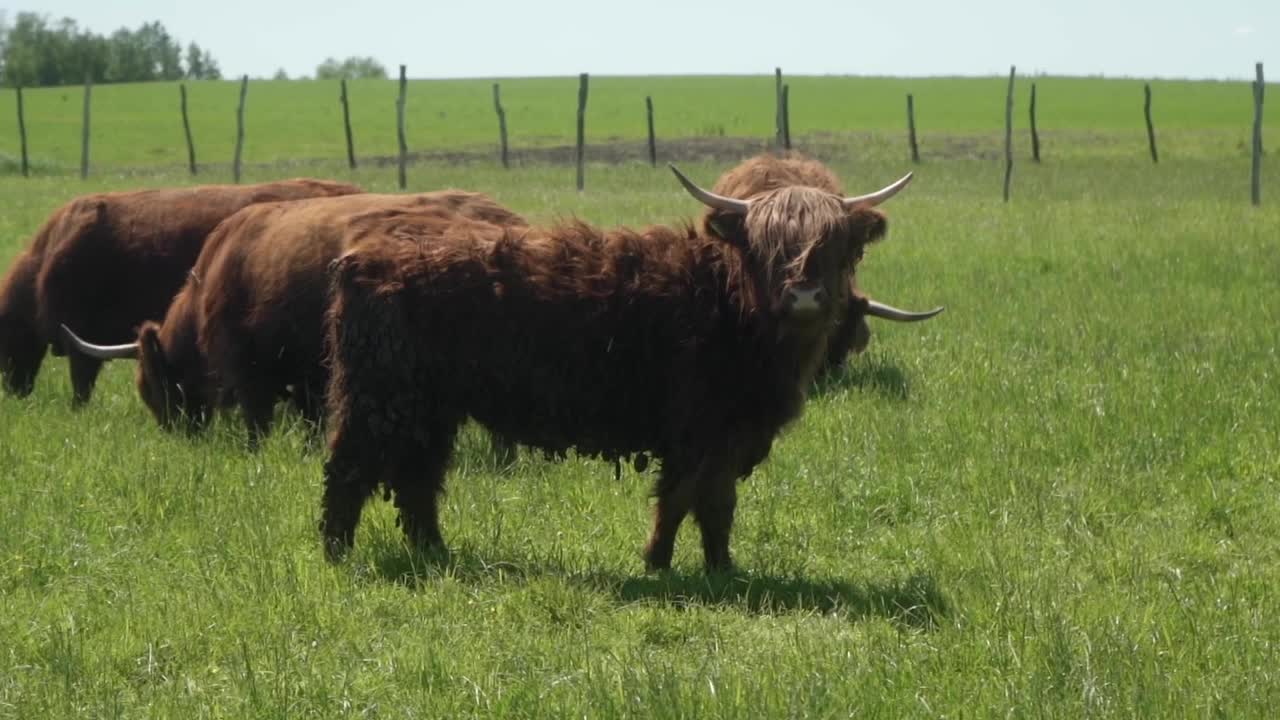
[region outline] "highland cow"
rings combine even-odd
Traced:
[[[776,436],[797,415],[847,303],[851,277],[865,246],[885,235],[887,220],[875,207],[906,185],[910,175],[879,192],[848,199],[813,187],[787,186],[738,201],[699,189],[676,171],[690,193],[708,205],[740,217],[746,232],[726,238],[692,227],[600,230],[582,223],[532,229],[391,215],[350,225],[350,249],[333,265],[329,326],[332,367],[329,393],[330,435],[320,527],[329,559],[340,559],[352,544],[363,506],[381,484],[392,495],[408,540],[420,546],[442,546],[437,507],[459,424],[468,417],[518,442],[554,453],[573,451],[595,457],[651,456],[660,462],[654,526],[643,557],[651,570],[670,567],[677,528],[690,511],[700,526],[706,568],[714,571],[731,566],[729,540],[736,504],[736,483],[767,457]]]
[[[134,338],[141,322],[160,319],[186,278],[213,226],[242,208],[255,203],[358,193],[362,190],[350,184],[304,179],[296,179],[245,186],[220,185],[93,194],[77,198],[55,211],[16,260],[0,284],[0,374],[7,389],[20,397],[30,393],[49,346],[57,356],[65,353],[59,325],[71,325],[95,342],[118,343]],[[103,361],[73,352],[68,357],[75,404],[80,405],[89,400]]]
[[[68,328],[68,340],[80,351],[98,358],[138,358],[137,384],[140,395],[159,423],[168,429],[182,422],[189,431],[203,427],[215,407],[238,404],[255,445],[270,429],[276,401],[290,396],[304,416],[319,425],[324,408],[323,397],[328,374],[324,363],[324,320],[328,288],[327,266],[344,251],[343,228],[356,217],[374,221],[389,213],[424,215],[436,221],[466,217],[499,226],[525,226],[524,219],[479,193],[443,191],[413,195],[363,195],[285,203],[258,204],[243,210],[221,223],[211,234],[188,280],[161,323],[144,322],[135,342],[111,347],[84,343]]]
[[[784,155],[764,154],[746,160],[720,176],[712,191],[721,196],[746,199],[787,186],[804,186],[843,196],[844,191],[837,176],[823,163],[793,152]],[[829,339],[825,369],[834,370],[840,368],[850,353],[860,353],[869,345],[870,331],[867,316],[903,322],[919,321],[933,317],[942,311],[941,307],[925,312],[905,311],[871,299],[852,282],[849,293],[850,297],[844,317]],[[745,243],[743,219],[738,215],[714,208],[707,208],[701,220],[704,232],[731,238]]]

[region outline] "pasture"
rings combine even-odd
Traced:
[[[858,277],[874,296],[904,307],[948,306],[942,316],[919,325],[874,324],[870,350],[813,387],[806,410],[741,489],[733,545],[738,573],[705,577],[695,526],[685,524],[671,573],[645,575],[639,552],[648,532],[651,473],[573,457],[555,463],[524,453],[513,469],[495,469],[480,431],[465,434],[441,511],[449,557],[417,555],[405,546],[389,502],[373,501],[347,562],[326,564],[316,530],[324,455],[290,414],[258,454],[248,454],[239,417],[222,417],[205,437],[162,433],[136,396],[131,363],[111,363],[87,409],[72,412],[65,360],[49,359],[30,398],[0,397],[0,717],[404,717],[469,716],[707,717],[1171,716],[1267,717],[1280,700],[1280,226],[1277,112],[1268,120],[1262,208],[1248,205],[1248,84],[1155,83],[1161,164],[1149,163],[1141,121],[1141,82],[1039,79],[1046,162],[1033,166],[1021,132],[1012,203],[1000,203],[1003,79],[930,81],[792,78],[793,138],[831,164],[853,192],[876,188],[907,170],[902,95],[916,92],[925,158],[910,189],[887,204],[889,239],[869,251]],[[6,265],[52,209],[83,191],[187,184],[173,85],[94,88],[102,131],[137,133],[95,142],[97,170],[86,183],[59,174],[78,159],[78,112],[72,112],[36,178],[0,178],[0,261]],[[666,170],[634,162],[590,164],[586,194],[574,193],[572,166],[536,163],[505,172],[492,160],[410,166],[409,189],[479,189],[538,223],[575,215],[602,225],[682,221],[700,211]],[[730,138],[770,133],[772,77],[725,79],[593,79],[589,139],[643,137],[643,95],[652,83],[662,136],[689,138],[720,124]],[[345,169],[336,93],[312,83],[259,83],[251,87],[246,182],[309,173],[392,192],[394,168]],[[571,142],[574,79],[503,82],[514,146]],[[477,95],[474,119],[450,108],[436,135],[412,121],[411,148],[489,148],[496,133],[486,82],[416,82],[410,88],[411,108],[450,91]],[[204,159],[232,154],[234,84],[196,88],[225,95],[225,125],[196,130]],[[377,103],[386,127],[362,143],[371,155],[394,152],[390,82]],[[738,158],[682,161],[681,170],[708,186]],[[662,93],[719,108],[662,121]],[[329,103],[323,122],[281,100],[270,116],[268,92]],[[527,128],[518,120],[521,104],[547,106]],[[0,102],[0,138],[13,138],[10,109]],[[833,98],[808,120],[802,97]],[[113,127],[107,105],[113,91],[123,99]],[[333,158],[332,162],[283,166],[285,159]],[[946,109],[927,110],[925,83]],[[636,89],[611,105],[613,84]],[[164,166],[137,176],[121,168]]]

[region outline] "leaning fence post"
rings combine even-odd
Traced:
[[[24,114],[23,97],[23,91],[21,87],[16,88],[17,96],[17,103],[18,125],[20,139],[21,153],[21,169],[23,177],[29,177],[29,171],[28,148]]]
[[[1006,105],[1006,122],[1005,145],[1006,166],[1003,189],[1003,200],[1008,203],[1010,196],[1010,189],[1013,166],[1012,137],[1012,124],[1014,97],[1014,87],[1016,66],[1011,66],[1009,77]]]
[[[775,67],[775,145],[780,148],[783,143],[783,126],[782,109],[783,103],[782,99],[783,93],[783,89],[782,72],[780,67]]]
[[[1037,96],[1036,89],[1036,84],[1032,83],[1031,87],[1030,106],[1030,124],[1033,158],[1034,162],[1041,163],[1040,152],[1040,146],[1037,127],[1036,108],[1036,100]]]
[[[92,78],[91,74],[86,73],[84,88],[82,136],[82,150],[80,174],[82,179],[87,178],[89,167],[90,143],[90,114]]]
[[[646,96],[646,110],[648,134],[648,146],[649,158],[652,166],[656,167],[656,140],[655,133],[653,104],[651,96]]]
[[[913,94],[907,93],[907,108],[909,139],[909,146],[913,163],[920,163],[914,115],[914,109]]]
[[[180,84],[180,107],[187,149],[189,169],[191,176],[197,175],[197,168],[196,157],[188,113],[187,92],[185,84]]]
[[[508,136],[505,112],[500,99],[500,89],[498,83],[493,83],[493,96],[495,111],[498,118],[500,137],[500,141],[501,163],[504,168],[509,168],[508,143]]]
[[[583,191],[585,183],[584,166],[585,122],[585,116],[588,94],[588,73],[581,73],[579,86],[577,118],[577,151],[576,155],[577,167],[577,178],[576,187],[579,192]]]
[[[1144,113],[1149,143],[1149,148],[1153,163],[1158,163],[1158,156],[1156,138],[1151,114],[1152,94],[1150,84],[1147,82],[1144,86]]]
[[[1253,89],[1254,101],[1254,112],[1251,173],[1251,198],[1253,206],[1260,206],[1261,200],[1262,129],[1263,109],[1265,86],[1264,78],[1263,63],[1257,62],[1255,66],[1256,78]]]
[[[344,128],[349,169],[357,169],[357,163],[354,151],[353,135],[350,118],[348,93],[347,88],[347,81],[344,76],[340,82],[340,100],[342,107]]]
[[[233,181],[238,184],[241,179],[241,172],[242,152],[245,132],[244,127],[244,114],[248,80],[248,75],[244,74],[242,78],[239,94],[239,101],[237,109],[237,132],[233,163]]]
[[[791,150],[791,142],[789,122],[789,84],[784,84],[782,91],[782,119],[783,147],[787,150]]]
[[[405,109],[407,88],[406,71],[406,66],[402,64],[399,67],[399,94],[396,102],[397,122],[398,154],[398,184],[401,191],[407,188],[406,168],[407,156],[407,144],[405,130]]]

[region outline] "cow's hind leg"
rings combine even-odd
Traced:
[[[506,436],[490,432],[490,439],[491,455],[495,464],[499,468],[505,468],[514,464],[518,457],[517,444],[512,440]]]
[[[73,350],[67,353],[73,393],[73,407],[79,408],[88,402],[91,396],[98,376],[104,361],[87,356]]]
[[[375,489],[378,469],[340,447],[335,447],[333,454],[325,464],[323,473],[325,487],[322,501],[320,527],[326,557],[333,562],[341,560],[354,544],[354,538],[364,505]]]
[[[444,544],[438,520],[439,498],[443,492],[445,475],[453,453],[459,422],[453,421],[434,422],[415,443],[405,443],[405,452],[401,452],[390,471],[388,482],[394,494],[394,503],[399,512],[399,522],[410,544],[420,549],[444,549]]]
[[[655,488],[656,502],[652,532],[644,553],[646,568],[651,571],[670,568],[676,536],[680,525],[690,510],[694,488],[693,475],[674,462],[664,462]]]

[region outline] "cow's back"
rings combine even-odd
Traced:
[[[141,321],[160,319],[198,257],[205,240],[219,222],[254,203],[359,193],[361,189],[348,184],[301,179],[247,186],[221,185],[94,194],[73,200],[56,213],[60,226],[48,233],[36,287],[38,322],[57,348],[57,325],[62,322],[81,329],[89,339],[107,343],[129,341]]]
[[[526,226],[525,218],[501,206],[484,194],[448,190],[410,195],[374,194],[255,205],[241,210],[216,228],[194,269],[203,286],[198,317],[201,351],[208,357],[212,371],[230,385],[263,379],[245,377],[247,366],[271,376],[274,383],[323,382],[324,316],[328,306],[328,265],[346,249],[346,229],[353,219],[417,213],[457,215],[500,225]]]

